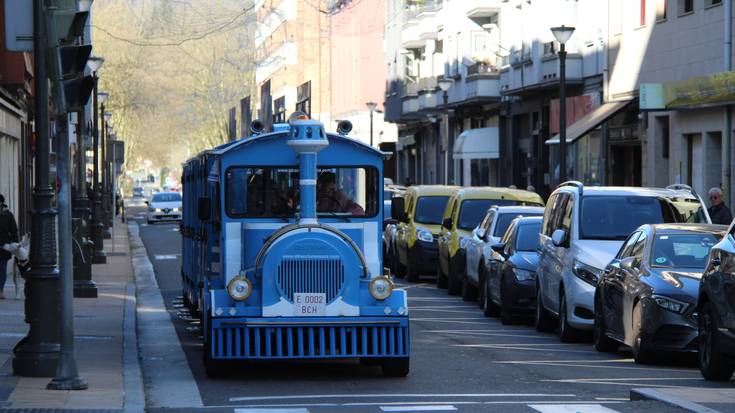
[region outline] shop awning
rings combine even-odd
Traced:
[[[499,131],[497,127],[490,127],[488,128],[482,128],[472,129],[462,132],[457,138],[454,145],[453,152],[455,159],[499,159]]]
[[[567,128],[566,142],[570,143],[575,141],[590,131],[609,119],[627,106],[633,100],[625,100],[605,103],[586,114]],[[558,144],[560,139],[558,134],[545,142],[547,145]]]

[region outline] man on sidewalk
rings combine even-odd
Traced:
[[[14,217],[5,204],[4,196],[0,193],[0,245],[19,242],[17,225]],[[3,289],[7,278],[7,266],[8,262],[12,256],[10,253],[0,248],[0,299],[4,299]]]
[[[708,209],[709,214],[713,224],[728,225],[730,224],[733,218],[730,210],[724,203],[722,199],[722,191],[719,187],[714,187],[709,190],[709,198],[711,206]]]

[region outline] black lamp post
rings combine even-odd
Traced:
[[[560,49],[558,53],[560,68],[560,86],[559,97],[560,105],[559,114],[560,118],[559,129],[559,182],[564,182],[567,180],[566,157],[566,59],[567,53],[565,49],[565,44],[573,34],[575,28],[563,26],[550,28],[553,34],[560,45]]]
[[[366,105],[370,112],[370,144],[372,147],[374,143],[373,124],[373,115],[377,107],[377,103],[370,101],[366,103]]]
[[[106,255],[104,252],[103,234],[104,230],[103,216],[102,191],[100,179],[100,149],[101,145],[100,138],[100,130],[99,125],[100,117],[98,109],[101,106],[104,110],[104,103],[109,95],[105,92],[98,92],[98,78],[95,71],[95,83],[93,107],[93,115],[94,119],[93,124],[93,184],[94,188],[93,207],[93,235],[92,240],[94,244],[94,251],[93,264],[106,264]]]
[[[442,132],[442,145],[444,148],[444,184],[448,185],[449,152],[448,144],[449,140],[449,121],[448,98],[448,92],[454,81],[450,78],[444,77],[438,81],[438,85],[443,93],[443,109]]]
[[[111,199],[109,157],[108,148],[110,140],[109,137],[109,121],[112,115],[110,112],[104,111],[104,105],[102,111],[103,117],[101,146],[102,160],[102,182],[103,194],[102,198],[103,206],[103,220],[104,228],[103,235],[104,239],[111,239],[111,233],[110,229],[112,225],[112,215],[115,211],[110,211],[110,207]]]

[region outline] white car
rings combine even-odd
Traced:
[[[177,192],[159,192],[154,194],[153,194],[149,201],[145,201],[148,205],[147,222],[150,224],[163,221],[181,221],[182,217],[182,201],[181,194]]]
[[[711,223],[704,201],[690,188],[681,184],[667,188],[613,187],[585,187],[581,182],[565,182],[554,191],[547,202],[540,237],[540,258],[537,273],[537,302],[535,318],[536,329],[540,331],[551,331],[558,325],[560,339],[565,342],[577,339],[579,330],[591,330],[594,323],[594,292],[603,270],[614,257],[627,237],[642,224],[687,222],[698,223]]]
[[[478,301],[482,308],[485,289],[485,275],[494,271],[494,266],[497,262],[497,255],[491,247],[500,241],[513,220],[520,216],[542,216],[545,209],[541,207],[519,206],[496,206],[489,209],[485,217],[472,233],[472,237],[467,241],[466,252],[466,266],[467,282],[479,291]]]

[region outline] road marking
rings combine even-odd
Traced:
[[[596,384],[607,385],[630,386],[635,384],[629,382],[634,381],[690,381],[694,380],[699,381],[699,378],[596,378],[592,379],[578,379],[540,380],[546,382],[568,383],[579,384]],[[678,387],[689,387],[670,384],[654,384],[642,383],[647,387],[667,388]]]
[[[251,396],[249,397],[230,397],[229,402],[257,401],[276,400],[318,399],[363,398],[389,398],[404,397],[427,398],[450,397],[464,398],[473,397],[481,398],[500,397],[574,397],[577,395],[571,394],[556,394],[534,393],[467,393],[463,394],[348,394],[298,395]]]
[[[309,410],[306,408],[238,408],[233,410],[236,413],[309,413]]]
[[[451,310],[443,309],[423,308],[409,307],[410,312],[411,311],[435,311],[443,313],[471,313],[475,314],[479,311],[476,309],[472,309],[468,308],[467,310]]]
[[[691,370],[677,369],[665,367],[660,368],[652,367],[643,367],[638,365],[622,366],[609,366],[599,365],[602,363],[614,363],[619,362],[628,363],[630,359],[621,359],[619,360],[583,360],[561,361],[559,362],[546,360],[524,361],[493,361],[493,363],[500,364],[515,364],[538,365],[547,366],[570,367],[580,367],[606,369],[626,369],[640,371],[654,371],[659,372],[664,371],[694,374],[698,376],[701,373],[697,370]],[[588,363],[594,363],[591,365]]]
[[[456,411],[457,408],[451,405],[428,405],[426,406],[380,406],[380,409],[384,412],[408,412],[439,411]]]
[[[486,348],[490,348],[502,350],[514,350],[533,351],[556,352],[583,353],[588,353],[597,354],[597,351],[585,350],[570,350],[562,349],[540,348],[532,348],[509,345],[501,344],[456,344],[452,346],[459,347],[467,347]],[[522,346],[528,346],[532,344],[522,344]]]
[[[174,260],[176,259],[178,254],[174,254],[172,255],[155,255],[154,258],[156,260]]]
[[[483,332],[469,332],[459,329],[461,330],[422,331],[420,333],[441,334],[446,334],[465,335],[470,337],[474,336],[475,338],[488,336],[489,337],[510,337],[519,338],[542,339],[546,339],[554,341],[559,341],[553,337],[542,335],[514,334],[512,330],[503,330],[503,333],[494,333],[489,329],[487,333]],[[532,343],[514,344],[509,344],[501,343],[504,345],[548,345],[569,346],[565,343],[552,343],[546,344],[542,343],[530,344]],[[523,333],[524,331],[520,330],[516,330],[517,333]]]
[[[541,413],[619,413],[615,410],[610,409],[599,404],[577,404],[557,405],[533,404],[528,406]]]

